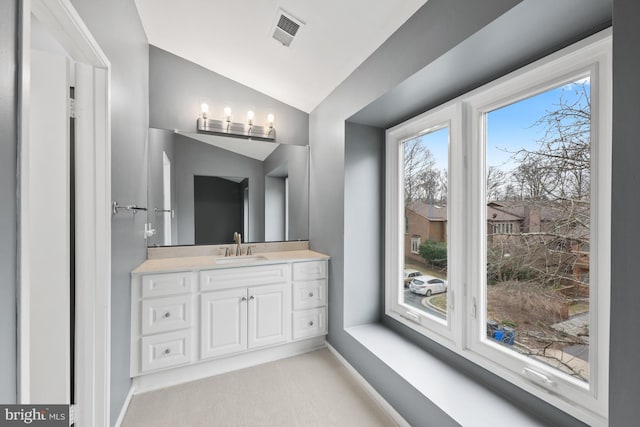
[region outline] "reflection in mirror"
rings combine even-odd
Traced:
[[[151,128],[149,132],[149,156],[148,221],[156,233],[147,240],[149,246],[202,245],[233,243],[233,232],[241,232],[243,242],[258,242],[296,240],[308,240],[308,147],[250,140],[239,140],[223,136],[176,132]]]

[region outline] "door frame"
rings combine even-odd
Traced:
[[[29,282],[30,259],[29,242],[29,181],[26,173],[29,162],[29,132],[31,17],[32,13],[65,49],[76,63],[76,86],[90,89],[76,92],[76,172],[76,343],[75,356],[76,402],[77,409],[73,415],[77,426],[110,426],[110,332],[111,310],[110,294],[111,288],[111,217],[110,212],[111,176],[110,63],[69,0],[21,0],[19,22],[19,85],[18,162],[20,170],[18,178],[19,211],[18,218],[18,403],[46,403],[30,401],[29,379],[30,365],[35,359],[29,348],[30,327],[29,322],[30,309]]]

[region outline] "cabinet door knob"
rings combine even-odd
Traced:
[[[242,298],[241,296],[241,301],[247,301],[247,298],[243,296]]]
[[[311,297],[315,296],[314,295],[314,293],[313,292],[309,292],[308,296]]]
[[[309,321],[308,324],[309,326],[313,326],[314,324],[314,322],[313,321]]]
[[[170,312],[166,312],[164,315],[164,318],[168,318],[172,315],[171,314]]]
[[[250,296],[250,298],[248,299],[253,300],[256,298],[253,296],[254,295]]]
[[[166,348],[164,351],[164,354],[167,355],[171,353],[171,352],[170,348]]]

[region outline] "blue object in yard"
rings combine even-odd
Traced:
[[[515,343],[516,331],[514,328],[506,326],[498,328],[493,331],[490,336],[497,341],[508,345],[512,345]]]
[[[495,331],[499,329],[499,323],[496,321],[492,320],[488,320],[487,323],[487,336],[492,337],[494,336]]]
[[[503,328],[503,332],[502,336],[501,341],[502,342],[509,345],[513,345],[515,341],[516,331],[515,329],[511,327],[506,326]]]

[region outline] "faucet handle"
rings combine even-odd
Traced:
[[[257,246],[247,246],[247,251],[246,255],[252,255],[252,248],[254,248]]]
[[[225,257],[229,257],[230,255],[230,251],[229,247],[226,247],[225,250],[224,255]]]

